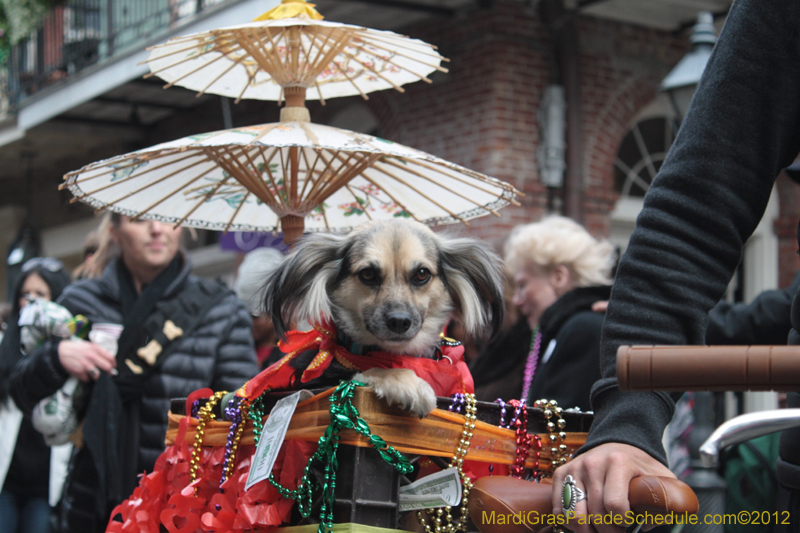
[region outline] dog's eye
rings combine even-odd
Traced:
[[[431,277],[431,273],[429,269],[423,267],[418,269],[417,269],[413,276],[413,282],[419,284],[423,284],[427,282]]]
[[[364,268],[358,272],[358,276],[360,280],[366,284],[373,284],[378,281],[378,277],[376,271],[372,268]]]

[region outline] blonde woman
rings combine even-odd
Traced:
[[[517,226],[505,244],[505,259],[514,283],[513,303],[525,317],[532,331],[529,353],[524,367],[521,397],[532,401],[544,398],[557,400],[561,406],[590,410],[589,394],[592,384],[600,377],[599,350],[603,314],[591,311],[592,303],[609,299],[612,269],[615,259],[615,250],[609,242],[596,240],[580,225],[570,219],[559,216],[549,216],[538,222]]]

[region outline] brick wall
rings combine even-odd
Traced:
[[[472,11],[467,17],[406,28],[403,33],[438,45],[442,54],[451,59],[449,75],[435,76],[433,85],[418,83],[407,86],[406,94],[387,91],[371,95],[368,104],[379,120],[384,137],[425,150],[440,157],[509,182],[525,193],[520,206],[503,208],[500,219],[490,216],[475,220],[466,231],[499,247],[510,229],[517,224],[538,219],[547,211],[547,191],[539,182],[535,153],[539,137],[537,114],[544,87],[554,79],[555,65],[551,35],[535,9],[522,8],[518,3],[498,1],[489,9]],[[587,227],[599,237],[609,234],[609,214],[618,196],[613,191],[613,164],[617,148],[637,113],[655,97],[658,83],[685,52],[683,40],[666,33],[581,16],[579,23],[581,57],[580,70],[583,122],[584,166],[583,211]]]

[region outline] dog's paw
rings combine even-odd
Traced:
[[[353,376],[354,380],[362,382],[373,388],[378,397],[385,399],[389,404],[397,406],[421,418],[431,412],[436,406],[436,398],[433,389],[427,382],[420,378],[411,369],[390,369],[372,368]]]

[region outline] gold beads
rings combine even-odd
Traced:
[[[564,430],[566,426],[566,422],[563,418],[563,409],[559,406],[555,400],[549,400],[544,399],[534,402],[534,407],[541,409],[546,422],[546,426],[549,433],[548,438],[551,466],[550,472],[545,475],[551,476],[554,469],[558,466],[565,464],[567,461],[568,448],[565,443],[567,435]]]

